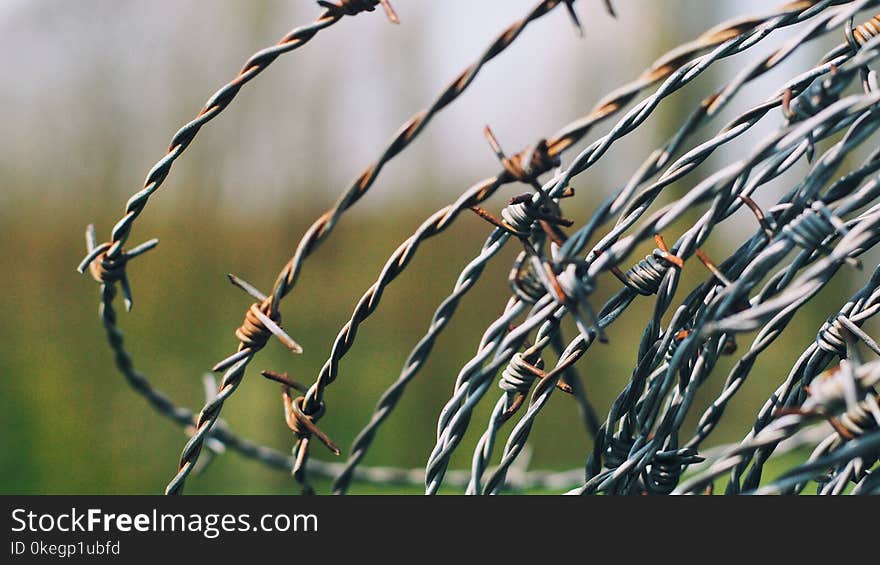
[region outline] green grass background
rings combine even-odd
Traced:
[[[98,284],[73,270],[83,253],[83,225],[91,210],[49,215],[45,210],[30,210],[6,223],[4,236],[11,252],[0,254],[5,289],[0,298],[6,329],[0,344],[0,396],[6,403],[0,414],[0,486],[5,493],[159,493],[173,473],[186,436],[177,426],[152,411],[144,400],[131,391],[114,367],[97,312]],[[234,331],[251,301],[226,281],[225,273],[232,271],[268,289],[315,210],[281,212],[286,219],[247,223],[232,217],[205,217],[182,210],[145,213],[134,232],[134,243],[153,235],[162,239],[158,248],[129,266],[135,297],[134,311],[119,318],[137,367],[180,403],[195,409],[203,403],[201,377],[215,362],[235,350]],[[285,328],[305,347],[305,355],[295,357],[273,340],[252,364],[240,388],[226,405],[222,417],[238,432],[282,450],[291,449],[292,437],[284,424],[278,387],[257,375],[262,368],[286,371],[297,380],[311,383],[326,358],[330,343],[361,293],[373,281],[388,253],[411,232],[426,209],[395,216],[362,216],[344,220],[333,237],[310,258],[297,289],[283,305]],[[383,391],[397,377],[404,359],[425,329],[435,306],[451,289],[458,271],[478,250],[490,227],[468,214],[445,235],[427,242],[409,270],[387,290],[377,314],[364,324],[352,352],[342,361],[340,378],[327,389],[328,413],[320,424],[345,452]],[[515,249],[512,245],[491,265],[438,342],[430,362],[410,386],[398,409],[381,431],[365,464],[422,467],[433,444],[436,417],[451,391],[457,370],[472,354],[486,324],[501,312],[507,295],[506,276]],[[748,430],[754,411],[782,379],[796,356],[811,340],[832,303],[817,301],[760,361],[710,443],[736,441]],[[641,298],[609,331],[610,345],[596,345],[578,366],[589,394],[602,414],[627,380],[643,325],[651,311],[651,300]],[[566,469],[582,465],[591,445],[572,398],[555,394],[533,427],[531,469]],[[187,485],[190,493],[296,493],[298,488],[291,477],[228,452]],[[468,435],[453,459],[453,468],[467,468],[475,441],[500,390],[494,388],[475,415]],[[725,359],[701,393],[685,429],[692,429],[697,415],[719,389],[734,358]],[[686,265],[685,280],[693,282],[707,275],[695,261]],[[608,276],[596,292],[597,299],[608,296],[620,283]],[[97,219],[102,235],[111,224],[110,210],[103,209]],[[352,492],[398,492],[356,484]],[[572,214],[581,218],[590,205],[584,202]],[[316,445],[315,457],[333,458]],[[739,340],[742,354],[749,340]]]

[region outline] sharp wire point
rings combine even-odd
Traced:
[[[227,278],[232,284],[260,302],[264,302],[267,300],[267,296],[261,292],[253,285],[231,273],[227,273]]]
[[[286,346],[295,354],[303,354],[303,348],[294,340],[279,326],[268,316],[259,309],[255,307],[252,311],[259,319],[262,324]]]
[[[584,37],[584,30],[581,24],[580,20],[574,7],[572,1],[566,1],[565,3],[566,9],[579,37]]]
[[[126,311],[130,312],[133,306],[133,299],[131,290],[129,282],[127,275],[123,275],[119,280],[123,296]]]

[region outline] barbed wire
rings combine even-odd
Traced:
[[[726,126],[711,140],[703,143],[671,165],[663,175],[649,188],[641,192],[641,208],[645,209],[659,193],[659,188],[667,186],[671,179],[677,180],[691,171],[720,145],[728,143],[747,131],[771,109],[777,107],[782,97],[781,92],[767,102],[745,112]],[[615,273],[632,292],[621,299],[626,300],[626,307],[637,295],[650,296],[659,293],[652,327],[657,327],[664,308],[663,304],[669,304],[660,291],[667,286],[664,276],[670,267],[680,266],[669,257],[665,242],[660,238],[657,245],[661,246],[625,274],[619,271]],[[696,120],[688,120],[664,147],[655,151],[643,165],[637,169],[637,174],[628,182],[627,187],[638,187],[657,171],[656,155],[664,154],[671,158],[675,153],[675,147],[693,132]],[[789,82],[780,92],[799,91],[818,75],[844,60],[844,56],[830,59],[831,61],[812,70]],[[472,484],[479,484],[481,474],[477,470],[485,467],[486,462],[477,460],[491,457],[491,450],[478,450],[474,454],[474,474]],[[633,223],[637,214],[632,214],[624,221],[628,214],[624,212],[610,235]],[[699,109],[692,117],[706,116]],[[496,473],[503,479],[503,464]],[[527,433],[521,437],[519,449],[524,443]],[[515,452],[516,448],[509,446],[507,453]],[[487,433],[494,427],[491,423]],[[646,334],[654,331],[647,329]]]
[[[493,361],[481,369],[477,368],[487,359],[492,349],[487,348],[465,366],[459,376],[459,381],[467,383],[465,387],[457,387],[438,421],[438,442],[428,461],[428,493],[436,492],[450,456],[467,426],[472,408],[486,390],[486,384],[499,365],[506,362],[522,342],[513,332],[505,338],[497,334],[493,343],[499,346]],[[589,266],[588,281],[577,281],[578,275],[562,262],[570,248],[577,245],[576,235],[593,232],[614,209],[614,200],[608,205],[603,205],[590,221],[563,244],[552,262],[565,269],[575,290],[579,287],[582,295],[590,294],[593,281],[598,272],[594,272],[598,265],[620,257],[614,249],[620,242],[611,246]],[[600,156],[629,121],[635,116],[644,115],[644,108],[652,108],[657,104],[650,99],[632,110],[608,135],[594,143],[580,154],[557,180],[550,193],[561,190],[575,173]],[[813,37],[829,31],[842,24],[851,13],[847,11],[820,16],[821,20],[812,24],[800,37]],[[757,69],[774,65],[779,61],[772,56],[741,73],[728,89],[734,92],[747,78],[758,73]],[[672,214],[665,216],[670,221],[680,215],[682,210],[700,202],[695,198],[688,206],[673,207]],[[665,226],[649,224],[650,228],[641,229],[640,236],[648,232],[659,233]],[[631,236],[621,241],[628,245],[627,253],[641,237]],[[792,51],[797,42],[791,41],[778,52],[785,55]],[[701,195],[698,184],[682,201]],[[576,297],[566,292],[559,302],[576,302]],[[531,317],[522,326],[537,326],[538,322]],[[601,315],[595,325],[601,333]],[[447,416],[455,410],[456,417]],[[672,251],[682,257],[675,247]],[[663,209],[656,216],[662,217]],[[623,199],[617,196],[618,204]],[[664,91],[662,85],[658,92]],[[582,329],[582,334],[588,333]]]
[[[641,402],[645,403],[635,418],[645,430],[652,427],[654,419],[648,415],[659,409],[659,400],[665,396],[673,382],[673,377],[683,368],[681,379],[687,380],[679,386],[684,388],[670,405],[659,427],[653,430],[652,442],[656,445],[662,441],[667,430],[676,430],[693,398],[696,389],[713,365],[719,350],[723,349],[724,343],[710,343],[691,353],[692,357],[688,360],[685,351],[687,346],[693,347],[700,334],[698,321],[696,326],[678,347],[667,365],[652,375],[656,381]],[[634,465],[634,470],[638,470],[639,465],[634,462],[641,458],[642,464],[652,456],[649,449],[637,455],[635,451],[640,440],[647,443],[647,436],[644,432],[632,442],[629,461]],[[685,320],[690,318],[690,311],[686,317],[678,315],[689,309],[685,307],[675,313],[666,342],[673,332],[681,332],[688,325]],[[599,450],[594,450],[594,461],[591,470],[596,480],[608,478],[598,474]],[[628,469],[624,469],[609,479],[616,480],[623,476]],[[607,488],[611,484],[598,485],[595,481],[592,486]],[[829,278],[828,273],[824,273],[825,283]],[[735,270],[731,276],[736,276]],[[699,361],[700,367],[695,366]],[[748,257],[744,262],[748,264]],[[753,304],[752,307],[761,307]]]
[[[258,300],[248,311],[251,316],[237,333],[240,339],[244,336],[236,353],[214,366],[214,371],[225,371],[217,398],[206,404],[201,413],[196,432],[184,448],[180,458],[179,470],[166,489],[169,494],[179,494],[192,467],[197,460],[208,431],[222,408],[223,404],[241,382],[246,368],[253,356],[265,343],[270,333],[276,335],[296,353],[302,352],[300,347],[280,329],[279,302],[293,290],[305,260],[329,235],[343,213],[363,197],[375,181],[384,165],[405,149],[426,126],[436,114],[459,97],[473,81],[484,66],[511,45],[528,25],[546,15],[561,4],[571,7],[572,0],[542,0],[527,15],[504,30],[481,55],[478,60],[461,72],[427,109],[421,111],[406,122],[383,151],[378,160],[363,171],[337,201],[335,205],[312,224],[300,241],[294,255],[281,271],[270,294],[265,296],[249,284],[234,278],[234,283]],[[312,429],[327,407],[322,400],[324,388],[335,378],[327,372],[295,402],[299,407],[295,414],[299,422]],[[302,484],[304,492],[312,492],[307,480],[305,465],[308,459],[311,432],[297,433],[297,463],[293,476]]]
[[[651,108],[637,119],[638,110],[631,111],[606,138],[613,140],[626,134],[647,118],[652,106],[697,76],[715,61],[746,49],[773,29],[794,24],[813,15],[813,2],[809,7],[786,5],[766,17],[737,18],[715,27],[695,40],[673,49],[661,57],[634,81],[604,97],[587,116],[569,124],[545,142],[539,142],[536,147],[546,146],[548,155],[555,157],[582,138],[597,124],[621,110],[643,90],[665,79],[664,83],[653,96],[640,105],[640,109]],[[502,247],[510,235],[506,229],[496,229],[486,242],[479,257],[470,263],[462,273],[453,292],[436,311],[428,332],[412,351],[399,378],[383,395],[369,423],[354,442],[349,463],[353,469],[366,454],[378,428],[394,408],[409,381],[415,377],[430,353],[436,338],[451,318],[460,300],[477,281],[485,265]],[[334,370],[354,339],[354,330],[376,307],[384,289],[410,262],[421,242],[444,231],[462,211],[478,204],[490,197],[503,184],[498,180],[505,175],[506,169],[502,173],[475,184],[454,203],[431,216],[389,259],[378,280],[364,295],[350,320],[340,333],[336,343],[347,342],[345,350],[335,346],[325,367]],[[341,474],[335,487],[336,492],[345,492],[346,476]],[[699,59],[695,55],[713,48],[713,52]],[[657,161],[664,161],[669,155],[661,155]],[[711,99],[703,110],[709,112]],[[530,182],[531,178],[520,179]]]
[[[759,334],[759,338],[756,338],[756,342],[760,341],[767,338],[767,334]],[[692,374],[690,377],[692,382],[699,383],[700,379]],[[769,335],[773,335],[771,333],[781,331],[777,328],[772,329],[768,329],[767,331]],[[673,369],[669,368],[665,374],[669,375],[673,373]],[[673,328],[682,327],[674,325],[675,321],[671,325]],[[784,321],[779,323],[785,323]],[[594,452],[594,456],[597,454]],[[675,423],[680,423],[679,421]]]
[[[735,255],[737,256],[742,256],[739,254],[739,253]],[[741,249],[740,252],[742,251]]]
[[[668,344],[662,344],[660,349],[663,350],[663,347],[667,345]],[[598,448],[595,453],[594,451],[594,455],[599,452]],[[680,425],[680,421],[675,423],[677,424],[675,425]],[[677,331],[683,331],[685,330],[677,329],[679,330],[674,330]],[[674,328],[676,328],[675,324],[671,326]],[[640,366],[641,368],[641,363]],[[671,369],[670,372],[671,374]],[[635,381],[635,376],[634,379]]]
[[[861,268],[859,257],[880,243],[880,149],[873,149],[862,163],[852,168],[848,161],[880,128],[880,86],[870,65],[880,54],[879,16],[856,27],[854,17],[880,0],[807,0],[791,2],[762,15],[732,19],[663,55],[635,80],[607,95],[585,116],[510,157],[486,127],[487,137],[502,166],[500,172],[469,187],[457,200],[434,213],[396,249],[339,332],[321,370],[309,388],[270,370],[263,375],[281,383],[287,424],[296,438],[292,456],[237,435],[219,418],[222,407],[243,380],[247,366],[273,335],[295,354],[303,350],[283,328],[279,304],[294,288],[306,258],[329,236],[343,214],[368,192],[385,164],[403,151],[435,115],[467,90],[484,65],[510,46],[527,26],[563,4],[579,29],[573,0],[544,0],[508,28],[427,107],[404,124],[378,157],[307,230],[268,295],[233,274],[229,281],[254,299],[236,333],[239,349],[212,368],[223,373],[219,388],[212,377],[205,381],[206,403],[198,415],[172,401],[136,369],[124,343],[113,302],[120,286],[127,310],[133,305],[126,264],[157,245],[156,239],[124,251],[134,221],[202,126],[224,110],[241,88],[280,55],[295,49],[343,17],[383,6],[392,22],[398,19],[385,0],[318,2],[325,10],[314,24],[293,30],[282,41],[250,58],[237,78],[216,92],[195,119],[176,133],[168,153],[149,173],[143,189],[130,199],[108,242],[98,244],[92,226],[86,231],[87,255],[81,264],[101,286],[100,313],[117,368],[136,392],[191,435],[166,493],[180,494],[188,476],[204,467],[203,447],[213,455],[229,449],[274,468],[290,471],[306,492],[313,492],[309,476],[334,477],[334,493],[346,493],[353,479],[400,486],[421,484],[433,495],[445,484],[473,494],[498,494],[504,489],[571,489],[570,494],[673,494],[711,491],[719,477],[730,473],[727,494],[794,494],[815,482],[819,494],[878,493],[880,361],[862,362],[861,346],[880,356],[880,347],[861,326],[880,310],[880,270],[824,323],[783,382],[759,410],[751,431],[740,444],[701,450],[758,361],[808,303],[844,268]],[[354,344],[358,329],[378,308],[385,290],[411,263],[421,243],[444,232],[468,208],[494,225],[479,254],[466,265],[395,381],[381,397],[368,424],[355,439],[345,464],[310,460],[310,442],[316,437],[337,455],[340,450],[316,425],[326,411],[325,389],[339,377],[341,360]],[[359,468],[379,429],[430,355],[435,341],[488,264],[512,237],[524,246],[510,273],[511,295],[501,315],[488,325],[472,358],[463,364],[437,423],[436,442],[424,469]],[[702,99],[680,127],[579,225],[563,215],[564,198],[574,196],[571,180],[594,165],[619,140],[638,129],[664,101],[718,62],[763,42],[775,30],[798,25],[792,37],[769,53],[744,64],[731,80]],[[630,378],[603,417],[591,403],[574,366],[632,304],[653,302]],[[527,471],[531,430],[556,388],[575,395],[592,447],[583,468],[567,471]],[[789,80],[767,100],[744,111],[713,135],[688,149],[690,139],[734,100],[745,85],[769,73],[810,41],[841,29],[846,41],[829,51],[815,67]],[[721,148],[741,138],[778,109],[783,122],[741,158],[705,176],[676,201],[651,209],[667,187],[695,171]],[[719,394],[705,408],[693,434],[685,442],[680,429],[721,356],[736,354],[736,335],[757,330],[757,335],[729,371]],[[730,256],[716,265],[702,249],[716,228],[745,206],[755,217],[757,228]],[[472,456],[469,472],[447,469],[468,428],[473,414],[501,370],[501,392]],[[766,212],[751,198],[761,188],[808,159],[810,169]],[[768,483],[761,482],[765,461],[806,445],[816,446],[808,460]],[[534,191],[511,199],[498,218],[478,206],[503,187],[517,182]],[[695,256],[710,273],[675,304],[684,264]],[[582,141],[594,126],[622,112],[612,128],[562,166],[562,154]],[[602,275],[610,271],[623,285],[596,311],[590,303]],[[694,212],[697,218],[670,247],[660,235]],[[619,267],[650,237],[657,247],[625,272]],[[491,465],[498,434],[518,413],[496,466]],[[578,333],[565,344],[560,324],[570,316]],[[556,351],[552,369],[544,356],[548,347]],[[859,76],[862,93],[847,94]],[[655,89],[624,113],[643,91]],[[838,368],[826,370],[837,356]]]
[[[124,346],[123,334],[117,324],[117,316],[112,304],[117,292],[114,284],[120,283],[127,311],[131,309],[133,300],[125,268],[128,260],[155,246],[158,241],[154,240],[127,252],[122,251],[134,222],[144,209],[150,196],[158,190],[168,175],[174,162],[182,155],[204,125],[219,115],[232,101],[244,85],[252,80],[281,55],[299,48],[324,29],[331,26],[347,15],[352,16],[364,11],[372,11],[381,3],[391,21],[397,23],[397,17],[387,0],[340,0],[336,3],[318,2],[325,10],[312,24],[295,28],[274,45],[258,52],[249,58],[238,75],[209,98],[196,118],[182,127],[173,137],[167,154],[149,171],[143,189],[130,198],[126,205],[125,215],[113,228],[110,242],[98,245],[92,225],[87,228],[87,255],[79,267],[80,272],[90,267],[93,276],[101,285],[101,298],[100,313],[117,367],[134,390],[145,397],[158,412],[185,426],[193,425],[193,417],[189,410],[175,405],[166,395],[153,388],[145,376],[134,368],[132,358]],[[283,460],[284,456],[235,436],[221,428],[215,436],[220,437],[223,444],[233,446],[245,455],[255,456],[271,465]]]
[[[874,362],[862,365],[843,359],[835,371],[824,373],[813,379],[807,398],[798,409],[784,413],[767,426],[728,452],[708,469],[683,483],[677,492],[685,493],[700,489],[713,479],[737,465],[746,453],[752,453],[759,448],[778,443],[790,436],[806,422],[818,418],[825,418],[835,423],[835,431],[828,436],[829,440],[821,442],[808,463],[797,467],[757,493],[784,492],[787,486],[793,486],[804,480],[805,475],[812,478],[819,469],[824,470],[842,462],[845,468],[837,470],[848,480],[862,480],[864,469],[857,470],[854,477],[850,476],[854,452],[859,457],[866,455],[874,460],[867,465],[868,469],[877,457],[878,434],[875,427],[880,426],[880,408],[877,403],[878,395],[877,385],[880,381],[880,363]],[[876,430],[865,436],[865,442],[857,441],[848,442],[841,440],[854,439],[866,432],[866,428]],[[862,452],[865,443],[874,447],[874,451]],[[834,484],[833,476],[827,482]]]

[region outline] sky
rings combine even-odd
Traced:
[[[162,157],[175,130],[193,117],[214,90],[232,78],[250,54],[275,42],[290,29],[311,20],[321,11],[313,2],[273,0],[243,3],[233,0],[1,0],[0,5],[0,66],[0,102],[5,134],[0,139],[0,205],[41,198],[46,206],[65,206],[83,199],[93,205],[111,198],[120,204],[141,186],[146,173]],[[536,0],[398,0],[395,4],[402,25],[392,26],[380,11],[342,20],[296,52],[284,55],[245,89],[223,114],[203,130],[169,177],[164,206],[176,206],[184,196],[242,212],[261,212],[298,198],[320,207],[332,203],[411,115],[423,108],[508,25],[529,11]],[[397,203],[443,203],[499,168],[481,132],[489,124],[508,153],[517,152],[588,112],[602,95],[634,78],[661,53],[729,17],[776,4],[768,1],[733,2],[618,0],[616,21],[605,12],[601,0],[576,3],[586,33],[580,38],[563,8],[530,25],[510,49],[486,66],[469,90],[435,119],[415,143],[383,171],[381,180],[361,206],[369,213]],[[623,181],[712,85],[698,82],[692,91],[683,91],[582,179],[592,190],[607,191]],[[796,72],[786,70],[749,90],[729,114],[767,96],[768,90]],[[790,69],[821,56],[823,42],[792,59]],[[732,76],[744,58],[721,63],[712,80]],[[764,53],[789,35],[783,30],[765,47],[754,51]],[[70,187],[96,185],[86,194]],[[608,123],[594,132],[590,141],[610,127]]]

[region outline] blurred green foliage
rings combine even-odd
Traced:
[[[11,252],[0,254],[0,272],[4,273],[4,291],[0,296],[7,330],[0,344],[0,396],[7,401],[0,415],[0,484],[6,493],[159,493],[173,473],[186,436],[129,389],[114,367],[97,313],[98,285],[73,271],[83,252],[83,225],[87,210],[68,213],[48,214],[45,210],[24,208],[7,218],[3,235]],[[131,241],[160,237],[160,247],[128,267],[136,299],[133,313],[120,312],[120,321],[138,369],[179,402],[196,409],[202,404],[202,374],[237,346],[233,335],[250,299],[227,283],[224,273],[232,271],[264,289],[269,287],[316,209],[284,213],[285,221],[260,221],[195,214],[181,208],[178,212],[145,213]],[[283,306],[285,328],[305,347],[305,355],[293,356],[274,340],[256,359],[241,387],[226,405],[222,417],[238,432],[286,451],[293,441],[283,422],[279,389],[257,375],[263,367],[288,372],[297,380],[311,382],[323,363],[332,340],[362,291],[371,284],[391,250],[410,233],[429,210],[415,208],[406,214],[377,216],[365,214],[345,218],[335,234],[308,262],[299,286]],[[340,446],[347,447],[367,419],[380,393],[395,379],[408,352],[424,332],[436,304],[450,291],[460,268],[477,252],[490,227],[468,214],[445,235],[427,242],[407,272],[387,290],[377,314],[364,325],[353,350],[342,362],[340,378],[328,389],[328,412],[321,425]],[[438,343],[430,362],[410,386],[397,411],[382,429],[366,464],[421,467],[433,445],[436,417],[451,390],[458,368],[471,356],[485,326],[501,312],[508,293],[506,277],[516,247],[512,245],[488,269]],[[761,359],[742,392],[733,401],[714,442],[737,441],[749,428],[755,409],[784,376],[798,352],[811,341],[823,317],[839,306],[818,300]],[[651,313],[652,301],[643,298],[609,330],[610,345],[595,345],[578,367],[591,397],[602,414],[629,377],[643,323]],[[572,398],[555,394],[534,428],[532,469],[564,469],[582,465],[591,445]],[[296,493],[293,478],[230,453],[213,462],[204,474],[188,481],[190,493]],[[492,402],[488,399],[477,413],[452,465],[465,469]],[[692,430],[697,414],[719,390],[735,356],[719,367],[700,395],[685,430]],[[707,274],[696,261],[687,263],[680,295]],[[620,283],[608,275],[596,293],[597,301],[617,289]],[[584,198],[567,214],[582,219],[591,204]],[[108,209],[98,222],[99,234],[105,234],[113,219]],[[356,485],[352,492],[379,492],[375,487]],[[316,446],[315,456],[331,457]],[[749,342],[740,339],[741,354]]]

